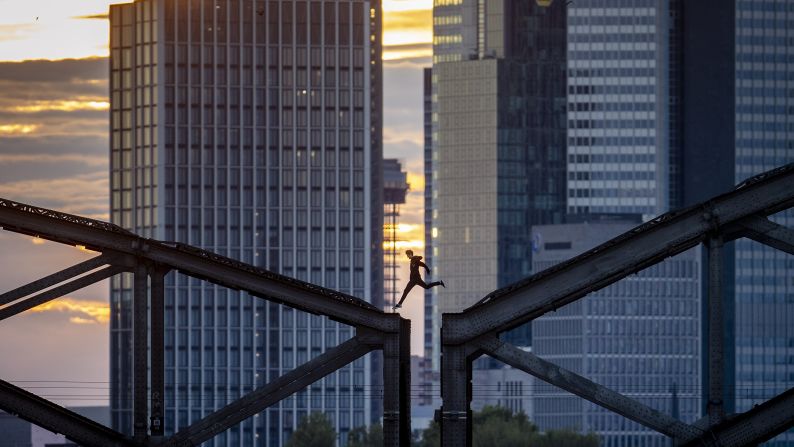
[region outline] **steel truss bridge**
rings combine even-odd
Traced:
[[[743,446],[759,444],[794,426],[794,388],[742,414],[730,415],[723,410],[723,369],[721,269],[724,243],[745,237],[794,255],[794,231],[768,220],[769,215],[794,207],[794,163],[746,180],[728,193],[692,207],[661,216],[568,261],[492,293],[462,312],[442,315],[442,406],[440,414],[443,447],[471,446],[472,435],[471,388],[472,362],[481,355],[489,356],[672,438],[680,446]],[[3,229],[70,245],[81,245],[101,255],[0,295],[0,321],[122,272],[133,274],[133,436],[126,436],[0,379],[0,408],[85,446],[192,446],[200,444],[374,350],[384,351],[383,383],[384,446],[410,446],[410,322],[395,314],[388,314],[362,300],[185,245],[142,238],[115,225],[0,199],[0,225]],[[693,424],[685,423],[500,340],[498,335],[702,243],[708,254],[708,352],[707,416]],[[257,297],[328,318],[355,327],[355,336],[172,435],[164,437],[164,278],[171,270]]]

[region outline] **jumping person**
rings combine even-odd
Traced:
[[[426,270],[426,274],[430,274],[430,268],[425,263],[421,262],[422,256],[414,256],[413,251],[411,250],[406,250],[406,254],[410,261],[410,280],[406,286],[401,298],[397,304],[392,307],[396,310],[401,307],[403,302],[412,288],[417,285],[418,285],[425,289],[429,289],[436,286],[446,287],[443,281],[432,282],[428,284],[423,281],[418,267],[422,267]]]

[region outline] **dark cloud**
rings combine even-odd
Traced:
[[[14,136],[0,137],[0,155],[15,154],[30,154],[35,155],[48,154],[55,155],[67,153],[91,156],[107,156],[109,150],[107,135],[62,135],[58,136]],[[4,178],[1,173],[0,178]]]
[[[0,197],[93,217],[107,218],[108,192],[108,151],[107,70],[107,57],[76,60],[8,62],[0,63],[0,91],[4,92],[0,99]]]
[[[109,58],[88,58],[84,59],[44,60],[32,60],[20,62],[0,62],[0,81],[15,81],[28,83],[49,82],[64,84],[73,83],[81,80],[85,81],[92,80],[106,80],[108,76],[108,64]]]
[[[412,142],[415,146],[410,149],[401,147],[399,157],[406,157],[410,159],[422,160],[422,153],[420,149],[423,139],[423,86],[423,65],[404,63],[385,64],[384,69],[384,135],[386,156],[391,156],[392,144],[402,140]]]
[[[428,50],[432,50],[432,45],[429,41],[425,43],[413,43],[409,44],[389,45],[384,45],[384,51],[418,51],[422,50],[426,51]],[[424,57],[428,59],[430,58]]]
[[[108,20],[109,18],[109,14],[107,13],[102,13],[98,14],[86,15],[72,17],[75,19],[80,19],[99,20]]]

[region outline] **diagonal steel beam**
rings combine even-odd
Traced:
[[[67,438],[81,445],[88,447],[130,447],[138,445],[121,434],[102,425],[68,410],[0,379],[0,408],[21,418],[53,432],[63,434]]]
[[[113,257],[103,254],[90,259],[34,281],[18,288],[0,295],[0,307],[37,292],[65,281],[74,277],[85,273],[112,262]]]
[[[683,447],[740,447],[757,445],[771,439],[781,433],[794,427],[794,387],[785,392],[761,404],[754,407],[748,411],[728,419],[704,432],[697,438],[680,445]]]
[[[479,303],[460,313],[445,314],[442,335],[444,343],[463,343],[489,333],[506,331],[609,285],[625,277],[699,244],[710,234],[730,227],[751,216],[766,215],[794,206],[794,163],[757,181],[746,184],[736,190],[685,210],[666,214],[569,261],[494,292]]]
[[[746,237],[771,247],[788,253],[794,255],[794,230],[778,224],[766,218],[755,216],[742,222],[741,225],[744,228]]]
[[[374,346],[363,341],[357,336],[294,369],[221,409],[175,434],[159,445],[163,447],[177,446],[181,447],[196,446],[248,418],[253,416],[292,394],[297,392],[329,374],[370,352]]]
[[[685,441],[700,436],[702,430],[682,422],[612,390],[578,375],[573,372],[553,364],[518,348],[495,337],[491,336],[478,340],[477,345],[487,354],[498,360],[530,374],[542,380],[643,425],[680,441]]]
[[[108,266],[97,271],[43,292],[27,299],[13,304],[0,309],[0,321],[50,301],[56,299],[80,289],[113,276],[116,274],[126,271],[126,267],[112,266]]]
[[[372,305],[358,298],[221,257],[193,247],[161,242],[140,237],[107,224],[14,202],[0,198],[0,226],[5,230],[34,235],[65,244],[83,244],[99,251],[111,250],[117,253],[145,259],[159,265],[166,266],[185,274],[229,288],[248,292],[255,296],[318,315],[324,315],[336,321],[352,326],[373,328],[377,331],[399,333],[399,320],[391,317]]]

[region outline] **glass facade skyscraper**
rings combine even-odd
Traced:
[[[111,221],[144,236],[193,245],[254,265],[361,297],[381,306],[382,284],[381,11],[380,1],[142,0],[111,7]],[[228,403],[352,336],[351,329],[322,317],[303,313],[171,272],[167,277],[165,312],[166,434],[180,430]],[[347,431],[379,418],[380,402],[371,400],[380,386],[377,355],[353,363],[217,437],[207,445],[281,446],[303,416],[315,410],[327,413],[344,444]],[[111,398],[113,426],[124,433],[131,433],[131,279],[123,275],[111,281]]]
[[[691,205],[727,191],[746,178],[794,160],[791,123],[793,55],[791,41],[794,0],[712,0],[692,2],[672,0],[578,0],[569,5],[569,151],[568,208],[570,212],[643,213],[646,217],[685,205]],[[794,265],[787,255],[744,239],[727,245],[724,258],[725,358],[725,408],[729,412],[746,410],[792,386],[792,351],[794,344],[791,328]],[[777,222],[791,227],[794,222],[790,212],[773,217]],[[769,444],[794,445],[790,434],[783,434]]]
[[[690,423],[699,419],[701,412],[701,259],[699,247],[693,249],[653,266],[535,320],[532,325],[533,352],[543,358],[660,411]],[[534,401],[535,421],[542,430],[568,428],[584,433],[593,432],[599,437],[602,447],[669,447],[670,439],[663,435],[572,394],[538,380],[535,384]],[[639,219],[633,221],[594,218],[583,223],[532,227],[534,244],[533,270],[541,271],[571,258],[631,229],[639,223]]]
[[[680,38],[677,26],[677,0],[578,0],[568,4],[568,211],[572,213],[622,213],[641,214],[651,217],[677,207],[680,154],[679,115],[676,110],[680,86],[679,64],[673,52]]]
[[[790,44],[794,36],[794,0],[731,0],[725,1],[684,2],[684,58],[686,94],[682,103],[685,120],[684,137],[685,201],[691,204],[728,189],[751,176],[794,161],[794,47]],[[725,374],[731,381],[725,399],[729,409],[742,412],[794,386],[794,280],[794,262],[791,256],[747,239],[740,239],[726,246],[724,295],[728,321],[726,329],[730,342],[724,351],[730,355]],[[794,433],[785,433],[764,444],[772,446],[794,446]],[[773,221],[794,228],[794,213],[788,211],[771,217]]]
[[[545,7],[535,2],[505,0],[495,1],[455,1],[437,0],[434,9],[434,38],[432,152],[432,242],[434,270],[445,281],[447,288],[434,290],[439,313],[461,311],[495,289],[527,276],[530,272],[529,227],[534,224],[561,222],[565,209],[565,9],[561,1]],[[529,345],[529,329],[524,328],[510,334],[514,342],[523,346]]]

